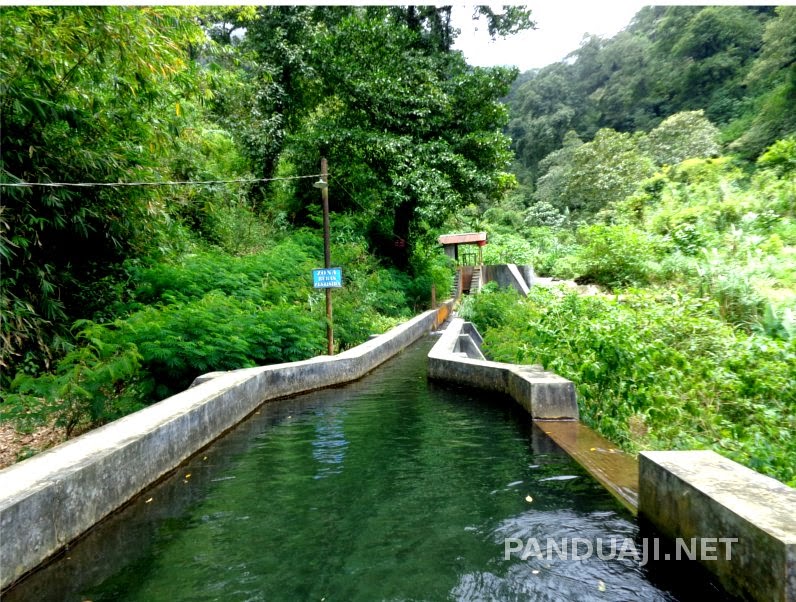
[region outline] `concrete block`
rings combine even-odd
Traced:
[[[578,414],[574,383],[545,370],[540,366],[525,366],[484,360],[479,347],[470,335],[474,327],[460,318],[454,318],[429,354],[428,374],[430,378],[449,381],[495,391],[510,395],[528,411],[534,419],[578,419]],[[468,357],[462,357],[460,353],[465,353]],[[466,344],[463,339],[470,339]]]
[[[524,273],[514,264],[500,264],[496,265],[486,265],[482,267],[483,282],[497,282],[501,288],[513,288],[521,294],[527,296],[529,292],[529,283],[526,282]]]
[[[701,552],[696,558],[717,576],[729,593],[753,600],[788,602],[796,601],[796,490],[710,451],[669,451],[665,452],[641,452],[639,459],[639,514],[669,538],[697,539],[697,543],[704,538],[715,544],[718,538],[738,539],[718,546],[717,552],[708,554],[707,559]]]

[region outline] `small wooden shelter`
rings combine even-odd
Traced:
[[[483,265],[482,247],[487,244],[487,232],[477,232],[475,233],[451,234],[440,236],[438,240],[443,247],[445,254],[453,259],[459,264],[479,265]],[[477,245],[477,264],[475,253],[460,252],[459,245]]]

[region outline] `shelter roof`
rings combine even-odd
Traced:
[[[443,245],[462,244],[470,244],[485,243],[487,239],[487,232],[477,232],[475,233],[451,234],[439,236],[438,242]]]

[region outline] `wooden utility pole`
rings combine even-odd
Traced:
[[[324,253],[324,266],[327,270],[331,267],[330,250],[330,229],[329,212],[328,189],[328,170],[326,158],[321,158],[321,178],[326,185],[321,189],[322,195],[323,221]],[[325,288],[326,303],[327,337],[328,355],[334,355],[334,350],[333,324],[332,320],[333,312],[332,307],[331,288]]]

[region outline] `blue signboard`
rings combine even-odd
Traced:
[[[325,269],[316,269],[312,270],[313,276],[313,284],[314,288],[338,288],[342,287],[342,268],[327,268]]]

